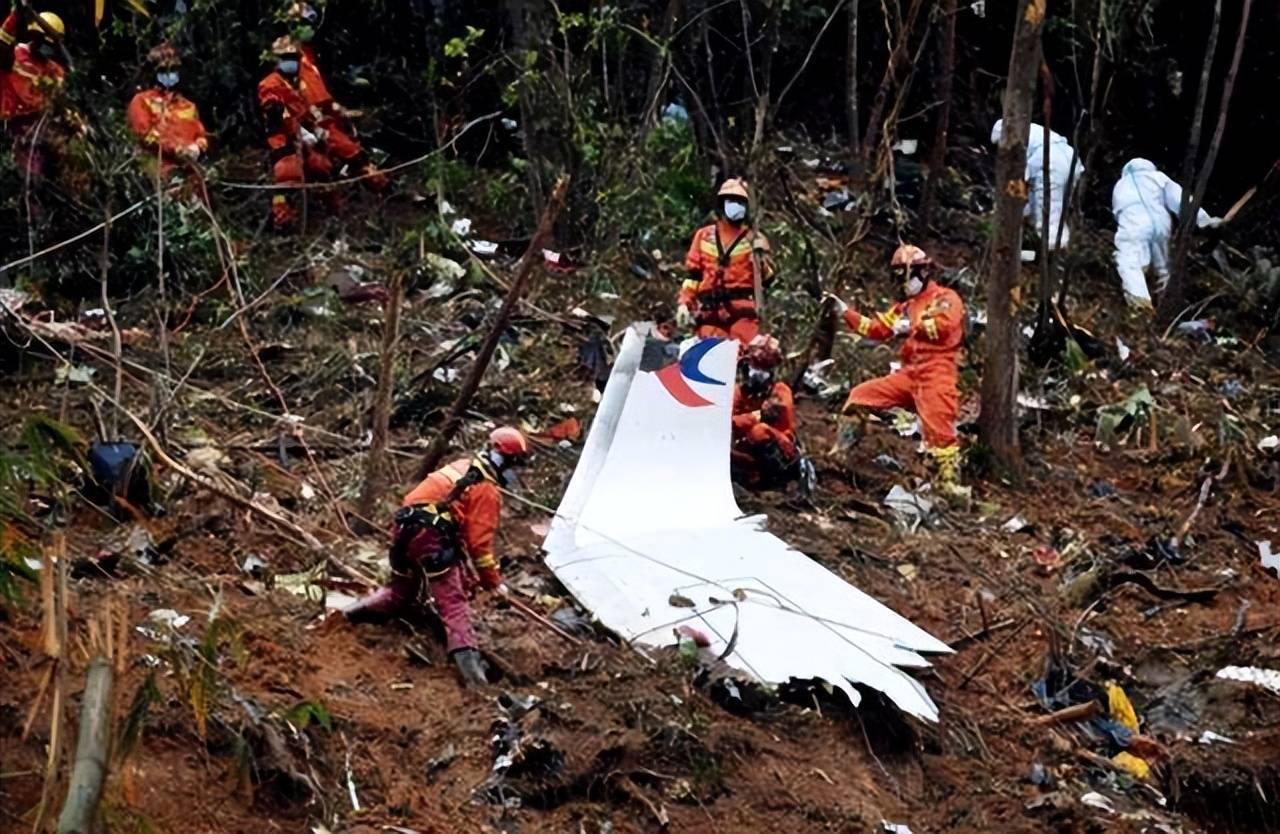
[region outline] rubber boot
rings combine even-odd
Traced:
[[[960,483],[961,450],[957,444],[944,447],[929,448],[929,453],[937,467],[938,481],[937,486],[940,493],[947,497],[967,500],[971,495],[971,491]]]
[[[451,656],[465,686],[483,687],[489,685],[485,669],[485,664],[478,650],[470,648],[456,650]]]
[[[861,414],[841,416],[838,422],[836,438],[828,453],[828,457],[834,457],[851,452],[865,432],[866,418]]]

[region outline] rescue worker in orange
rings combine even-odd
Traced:
[[[364,183],[374,191],[384,191],[388,185],[388,178],[370,161],[366,152],[356,137],[357,133],[351,120],[361,115],[359,111],[347,109],[337,102],[330,93],[317,65],[314,48],[309,43],[314,36],[319,20],[318,12],[309,3],[297,2],[290,5],[285,18],[294,26],[292,37],[300,46],[298,84],[304,98],[313,110],[313,116],[320,128],[327,133],[326,144],[329,155],[346,176],[365,175]]]
[[[429,591],[446,632],[447,649],[465,683],[480,685],[488,683],[471,620],[468,597],[475,584],[465,564],[468,559],[483,589],[507,594],[494,552],[494,538],[500,518],[502,500],[499,485],[510,485],[513,469],[526,463],[530,453],[527,440],[516,428],[502,427],[491,432],[487,448],[468,459],[459,459],[433,472],[406,495],[394,518],[389,559],[393,575],[388,584],[343,611],[349,623],[383,622],[410,612],[419,602],[425,589]]]
[[[44,176],[46,159],[37,139],[38,130],[52,98],[62,86],[65,76],[65,69],[58,59],[60,45],[65,36],[65,27],[61,18],[53,12],[41,12],[22,29],[23,16],[16,4],[0,26],[0,118],[6,133],[13,139],[15,158],[22,169],[37,177]],[[18,39],[23,33],[30,39],[20,44]]]
[[[735,388],[732,423],[731,475],[734,481],[750,488],[765,489],[781,486],[792,479],[799,453],[796,435],[796,420],[792,391],[784,381],[774,379],[782,360],[778,339],[760,333],[746,346],[742,364],[745,379]]]
[[[277,184],[324,183],[332,179],[333,164],[326,150],[327,133],[320,125],[301,90],[299,80],[301,49],[297,42],[287,36],[276,39],[272,46],[272,52],[276,59],[276,68],[258,84],[258,100],[267,131],[267,140],[274,179]],[[275,192],[272,198],[272,219],[277,230],[289,229],[296,223],[298,215],[289,192],[297,189]],[[320,194],[332,213],[339,207],[337,195],[330,189],[321,189]]]
[[[148,57],[155,64],[157,86],[137,93],[129,103],[126,114],[129,125],[138,143],[140,156],[151,165],[159,164],[158,174],[164,178],[178,166],[193,165],[208,150],[208,136],[195,104],[175,89],[179,81],[180,56],[170,44],[164,43],[151,50]]]
[[[733,177],[726,180],[718,190],[717,221],[698,229],[694,236],[685,261],[688,276],[681,286],[677,299],[677,324],[684,329],[695,326],[698,337],[734,338],[745,346],[758,334],[759,324],[755,298],[756,275],[759,268],[762,289],[773,276],[767,239],[750,225],[748,218],[749,198],[746,182]]]
[[[904,300],[884,312],[869,316],[850,309],[842,299],[830,296],[849,328],[867,338],[883,342],[902,336],[901,368],[890,375],[861,383],[852,390],[844,406],[844,415],[853,415],[864,409],[883,411],[898,407],[917,413],[925,444],[937,467],[941,484],[958,488],[960,451],[954,423],[959,409],[958,366],[965,331],[965,308],[958,294],[933,280],[933,262],[922,249],[904,244],[893,253],[890,267],[900,279]]]

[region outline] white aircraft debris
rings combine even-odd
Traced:
[[[921,653],[949,653],[949,647],[763,529],[764,517],[744,518],[734,499],[729,477],[730,428],[737,345],[729,340],[688,340],[677,360],[674,345],[644,338],[634,327],[627,332],[576,469],[545,540],[546,563],[572,594],[605,625],[633,643],[659,647],[674,645],[673,629],[687,623],[708,634],[713,652],[755,680],[770,684],[819,679],[843,690],[855,705],[861,701],[854,683],[881,691],[907,713],[935,722],[939,713],[923,687],[901,669],[928,667]]]

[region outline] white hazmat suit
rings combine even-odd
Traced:
[[[1114,258],[1127,300],[1132,306],[1150,308],[1152,304],[1145,276],[1147,266],[1154,267],[1158,280],[1158,290],[1163,291],[1169,278],[1169,241],[1172,229],[1172,216],[1178,215],[1183,194],[1182,187],[1161,171],[1149,160],[1136,158],[1126,163],[1113,189],[1112,207],[1117,223]],[[1202,209],[1197,209],[1197,227],[1213,227],[1221,224],[1221,220],[1212,217]]]
[[[1061,247],[1067,248],[1070,238],[1070,231],[1063,218],[1067,184],[1075,154],[1067,138],[1050,130],[1048,134],[1049,148],[1049,181],[1047,185],[1049,196],[1049,249],[1057,249],[1059,229],[1061,225]],[[1024,210],[1024,216],[1031,217],[1038,232],[1043,232],[1044,169],[1043,154],[1046,132],[1043,126],[1031,123],[1027,147],[1024,179],[1029,183],[1029,198]],[[1074,167],[1073,188],[1079,186],[1084,172],[1083,164],[1076,157]],[[992,127],[991,142],[997,146],[1001,140],[1003,123],[1001,118]]]

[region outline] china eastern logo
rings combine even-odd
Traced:
[[[706,384],[723,386],[727,382],[707,376],[699,367],[701,361],[709,351],[723,340],[711,338],[701,340],[688,349],[679,359],[665,366],[652,371],[669,394],[678,402],[687,407],[703,407],[713,405],[712,401],[702,396],[689,385],[690,381]]]

